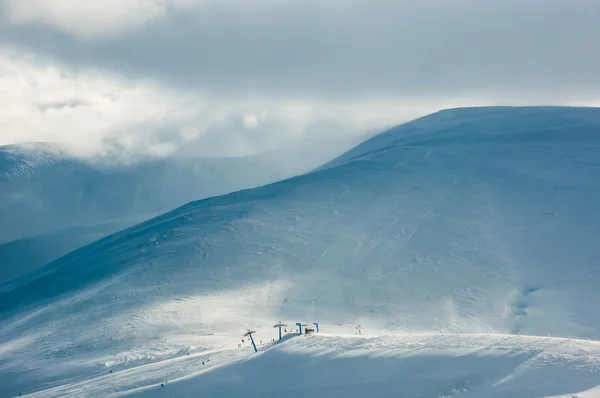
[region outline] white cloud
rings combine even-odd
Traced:
[[[203,103],[196,98],[187,97],[147,81],[130,81],[91,70],[76,72],[65,67],[46,63],[32,56],[18,55],[14,50],[2,49],[0,55],[0,144],[6,144],[33,141],[58,142],[83,155],[99,154],[108,150],[110,146],[118,146],[128,150],[150,153],[166,153],[168,149],[158,133],[161,127],[168,123],[179,125],[194,120],[203,109]]]
[[[368,98],[332,101],[306,98],[272,98],[264,96],[207,96],[196,89],[174,89],[151,80],[126,78],[117,74],[90,68],[74,69],[47,59],[0,45],[0,145],[28,142],[47,142],[58,143],[74,153],[83,156],[112,155],[148,155],[161,156],[175,154],[206,156],[243,156],[294,145],[302,140],[313,142],[351,139],[373,130],[382,129],[445,107],[471,104],[458,100],[434,101],[405,100],[390,98]]]
[[[415,105],[407,106],[396,101],[366,100],[362,103],[340,101],[335,103],[291,99],[278,101],[258,97],[233,99],[211,97],[207,102],[201,93],[169,89],[149,80],[132,80],[97,70],[76,70],[7,48],[0,48],[0,145],[37,141],[53,142],[65,146],[73,152],[83,156],[105,155],[114,153],[164,155],[181,152],[199,155],[248,155],[288,145],[302,139],[339,138],[360,134],[367,130],[393,124],[435,109],[430,105]]]
[[[243,122],[244,126],[248,129],[252,129],[257,127],[260,123],[264,122],[267,116],[267,112],[263,110],[260,114],[256,114],[247,112],[243,115]]]
[[[188,6],[201,1],[201,0],[73,0],[4,0],[4,6],[10,22],[17,25],[39,22],[60,30],[66,33],[85,38],[95,38],[111,36],[138,29],[147,23],[165,16],[170,10]]]
[[[190,125],[186,125],[181,128],[180,133],[181,138],[185,141],[192,141],[198,138],[199,137],[201,133],[199,129],[195,126]]]
[[[0,0],[10,24],[0,26],[5,48],[0,41],[0,145],[30,141],[58,142],[84,157],[117,152],[162,155],[177,153],[207,156],[246,155],[308,141],[344,139],[387,127],[446,107],[480,105],[597,105],[599,56],[589,49],[600,39],[593,15],[598,6],[591,2],[579,9],[564,0],[540,10],[536,1],[508,2],[497,9],[484,1],[466,0],[451,4],[436,0],[389,3],[384,0],[362,0],[345,7],[333,2],[314,0],[302,2],[219,0],[80,0]],[[57,30],[79,38],[96,39],[79,41],[53,31]],[[38,29],[41,23],[52,29]]]

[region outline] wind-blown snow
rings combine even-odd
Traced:
[[[100,360],[120,352],[158,352],[155,359],[177,356],[182,343],[211,332],[233,336],[249,327],[260,328],[282,319],[349,325],[359,323],[371,333],[410,332],[529,334],[599,339],[600,335],[599,299],[600,173],[600,108],[477,108],[443,111],[376,136],[314,172],[266,186],[194,202],[82,248],[26,276],[0,286],[0,372],[10,372],[0,391],[14,392],[27,385],[31,391],[66,384],[85,374],[104,372]],[[573,382],[563,393],[579,392],[595,387],[593,383]],[[504,376],[522,359],[498,358]],[[594,372],[591,380],[598,385],[598,368],[585,368]],[[211,385],[218,389],[218,376],[216,372]],[[476,361],[465,366],[476,369]]]

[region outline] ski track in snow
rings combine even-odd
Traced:
[[[218,396],[235,397],[292,396],[299,393],[317,393],[335,397],[354,396],[395,397],[425,396],[496,397],[519,396],[554,397],[566,396],[593,397],[600,386],[600,343],[595,341],[531,336],[501,335],[446,335],[424,334],[379,336],[321,333],[312,335],[287,334],[281,342],[261,344],[256,355],[247,343],[242,348],[227,346],[218,349],[187,353],[183,352],[172,358],[128,368],[109,373],[106,368],[103,374],[24,396],[31,397],[107,397],[130,396],[159,397]],[[256,339],[274,335],[272,329],[257,330]],[[221,343],[236,337],[216,336]],[[339,330],[344,327],[330,325],[321,325]]]
[[[409,236],[406,241],[405,241],[399,246],[398,250],[401,250],[410,242],[417,232],[423,221],[433,212],[435,208],[439,206],[442,202],[445,199],[446,195],[442,195],[438,201],[422,216],[417,225],[413,230]]]

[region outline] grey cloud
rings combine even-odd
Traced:
[[[123,74],[149,77],[188,89],[197,89],[210,94],[227,96],[259,93],[270,97],[335,98],[382,96],[432,98],[469,97],[547,102],[560,102],[564,97],[590,99],[600,93],[600,52],[594,50],[600,41],[600,3],[592,0],[505,0],[442,0],[409,1],[363,0],[351,2],[311,0],[300,2],[270,0],[245,2],[208,0],[183,11],[174,10],[165,18],[152,22],[139,31],[97,41],[84,41],[40,25],[12,26],[4,22],[0,34],[10,43],[55,57],[71,65],[100,67]]]

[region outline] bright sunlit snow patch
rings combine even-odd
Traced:
[[[296,396],[300,393],[324,395],[330,397],[405,397],[420,396],[443,397],[488,397],[497,398],[511,396],[560,397],[592,397],[600,382],[600,348],[597,342],[538,337],[501,335],[459,335],[350,336],[342,337],[330,334],[307,336],[289,335],[280,344],[262,343],[256,355],[247,345],[189,354],[182,352],[171,359],[98,376],[67,386],[52,388],[31,396],[57,397],[75,395],[83,390],[87,396],[187,397],[200,395],[234,397]],[[258,338],[270,335],[269,331],[259,331]]]

